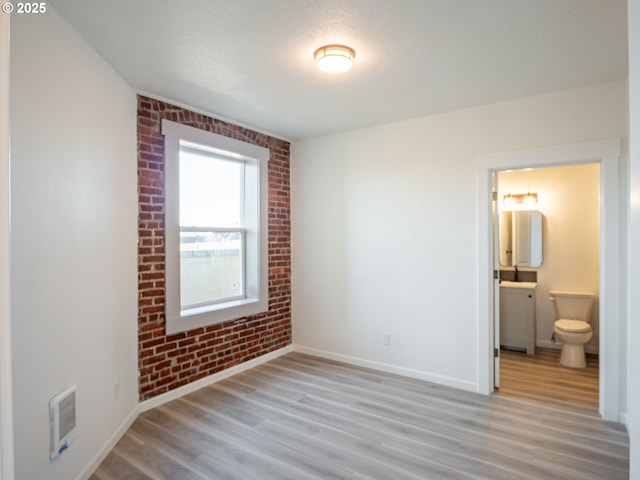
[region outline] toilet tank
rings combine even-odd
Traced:
[[[556,314],[556,319],[566,319],[581,320],[591,323],[592,310],[595,298],[594,294],[589,293],[554,291],[550,291],[550,299],[553,301]]]

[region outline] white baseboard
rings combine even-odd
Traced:
[[[118,428],[111,436],[105,444],[93,458],[89,464],[84,469],[76,478],[76,480],[87,480],[95,471],[111,451],[133,423],[139,415],[139,405],[135,405],[133,409]]]
[[[553,349],[558,349],[558,350],[562,348],[562,343],[558,342],[553,342],[549,340],[536,340],[536,346]],[[585,345],[585,352],[590,354],[594,354],[599,355],[599,346]]]
[[[628,421],[628,414],[624,412],[621,412],[619,418],[620,423],[624,424],[627,429],[628,434],[629,433],[630,425]]]
[[[385,363],[341,354],[298,345],[290,345],[281,349],[274,351],[191,383],[138,404],[109,439],[102,449],[96,454],[90,463],[77,478],[77,480],[87,480],[99,466],[132,424],[140,413],[178,398],[204,387],[220,381],[233,375],[243,372],[293,351],[357,366],[368,368],[443,385],[468,391],[479,392],[477,383],[465,381],[445,376]],[[538,340],[537,346],[560,349],[562,344]],[[621,413],[620,422],[628,426],[628,417],[626,413]],[[594,352],[590,352],[587,346],[588,353],[597,353],[597,346]]]
[[[478,392],[479,385],[474,382],[469,382],[445,376],[386,363],[368,360],[336,353],[298,345],[294,345],[294,351],[297,352],[344,363],[372,369],[416,379],[432,382],[438,384],[474,392]]]
[[[173,400],[234,375],[255,367],[261,364],[286,354],[294,350],[294,346],[291,345],[258,357],[230,368],[201,379],[165,393],[144,401],[139,404],[139,413],[143,412]]]
[[[170,401],[241,372],[245,371],[290,352],[295,349],[290,345],[281,349],[269,353],[209,376],[143,402],[139,402],[125,420],[109,439],[92,460],[78,476],[75,480],[87,480],[95,471],[140,414],[150,409]]]

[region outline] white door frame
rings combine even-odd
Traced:
[[[13,425],[12,416],[12,371],[11,367],[10,288],[9,266],[10,258],[10,218],[9,137],[9,31],[10,17],[7,13],[0,16],[0,73],[0,104],[4,106],[0,112],[0,264],[0,442],[0,480],[10,480],[14,478]]]
[[[589,163],[598,163],[600,167],[600,338],[599,412],[603,419],[618,422],[622,421],[621,402],[622,360],[626,354],[622,336],[624,304],[627,294],[622,289],[625,283],[621,282],[622,266],[621,206],[625,191],[620,181],[621,138],[595,141],[481,155],[476,158],[478,238],[478,370],[478,391],[487,394],[493,392],[494,345],[493,334],[493,254],[491,206],[491,172],[509,169],[536,168]]]

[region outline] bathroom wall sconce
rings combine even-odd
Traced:
[[[529,192],[525,194],[508,194],[504,195],[503,200],[503,209],[507,210],[510,209],[514,210],[518,209],[522,210],[533,209],[537,202],[537,193]]]
[[[351,69],[355,56],[355,52],[352,48],[342,45],[327,45],[317,49],[314,53],[314,58],[318,69],[326,73],[336,74],[345,72]]]

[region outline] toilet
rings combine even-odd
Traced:
[[[590,293],[551,291],[550,298],[553,302],[556,315],[553,331],[556,339],[562,343],[560,363],[566,366],[576,368],[586,368],[586,360],[584,346],[592,337],[591,318],[595,295]]]

